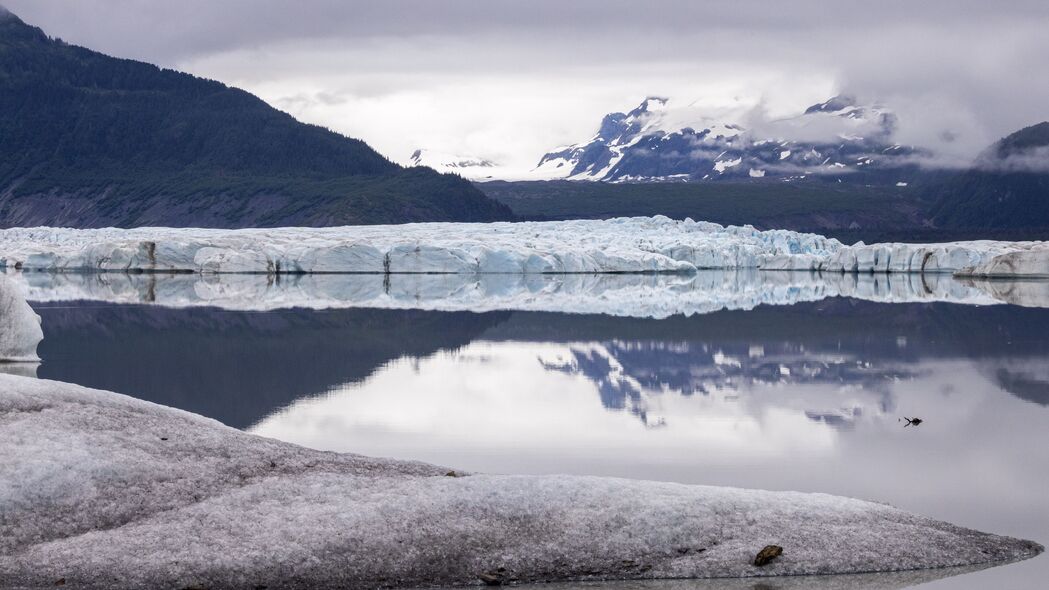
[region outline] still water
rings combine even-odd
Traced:
[[[949,303],[880,303],[838,296],[815,301],[656,319],[521,311],[428,311],[404,309],[301,309],[234,311],[211,307],[175,309],[154,305],[56,301],[33,304],[44,321],[38,376],[112,390],[209,416],[237,428],[315,448],[423,460],[466,470],[512,473],[574,473],[785,490],[818,491],[880,501],[962,525],[1047,543],[1049,532],[1049,310],[1002,305],[964,305]],[[936,575],[857,578],[849,587],[1038,588],[1049,578],[1049,558],[1042,558],[938,580]],[[754,582],[691,584],[689,588],[754,588]],[[792,582],[765,582],[755,587],[808,587]],[[920,426],[904,426],[903,417],[922,418]]]

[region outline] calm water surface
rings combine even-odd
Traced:
[[[424,460],[468,470],[516,473],[576,473],[782,490],[818,491],[875,500],[981,530],[1048,542],[1049,526],[1049,311],[1002,305],[888,304],[833,297],[819,302],[657,320],[528,312],[450,312],[364,309],[249,312],[97,303],[35,303],[45,331],[38,376],[112,390],[199,413],[256,433],[320,449]],[[1049,558],[1042,558],[938,580],[939,575],[871,576],[829,583],[783,581],[656,584],[650,588],[906,588],[1040,588],[1049,577]],[[903,416],[923,418],[920,427],[904,427]]]

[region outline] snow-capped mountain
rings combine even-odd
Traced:
[[[422,166],[429,167],[439,172],[446,173],[454,173],[469,179],[483,179],[492,177],[496,164],[490,160],[478,157],[457,155],[424,149],[417,149],[410,155],[409,166]]]
[[[813,175],[830,175],[896,182],[904,169],[913,168],[914,149],[893,142],[897,117],[884,107],[859,105],[852,97],[838,96],[810,107],[795,117],[772,120],[756,117],[747,111],[729,112],[712,118],[690,105],[675,105],[670,98],[649,97],[628,113],[606,114],[595,136],[585,142],[556,149],[542,157],[535,171],[537,176],[578,180],[634,181],[696,181],[736,178],[776,177],[790,179]]]

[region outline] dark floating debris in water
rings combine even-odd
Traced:
[[[768,545],[761,550],[754,559],[754,565],[759,567],[765,565],[781,555],[783,552],[783,548],[776,545]]]

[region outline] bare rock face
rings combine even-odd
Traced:
[[[38,362],[37,346],[43,338],[39,317],[26,302],[18,288],[4,276],[0,274],[0,363],[25,362]]]

